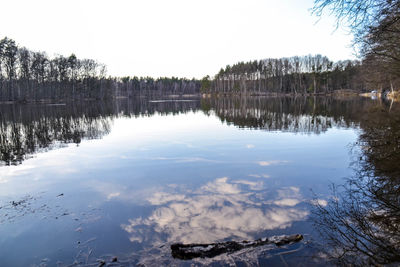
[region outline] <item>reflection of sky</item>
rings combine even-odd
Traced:
[[[111,133],[99,140],[85,140],[79,146],[73,145],[39,154],[17,166],[0,167],[0,202],[9,201],[28,194],[33,195],[43,192],[52,197],[64,192],[64,197],[58,199],[71,215],[90,208],[98,208],[102,220],[84,227],[82,232],[76,233],[77,224],[70,232],[57,230],[59,221],[73,219],[66,216],[58,219],[52,227],[43,227],[38,234],[58,237],[59,247],[67,247],[72,245],[66,241],[78,234],[75,241],[100,236],[93,255],[130,250],[132,245],[138,243],[149,246],[165,242],[207,242],[229,238],[246,239],[257,237],[262,231],[275,230],[296,232],[295,223],[306,220],[309,212],[304,203],[309,203],[313,195],[310,189],[324,198],[330,183],[348,175],[348,144],[356,139],[356,131],[332,128],[320,135],[308,135],[239,129],[220,122],[217,117],[207,116],[198,111],[174,116],[160,116],[115,119]],[[0,247],[20,247],[16,240],[24,240],[27,247],[35,245],[39,241],[32,238],[35,228],[28,225],[40,225],[40,221],[34,224],[31,217],[21,217],[18,225],[27,225],[16,232],[4,226],[0,233]],[[43,255],[52,243],[43,241]],[[27,248],[24,257],[33,257]],[[18,238],[10,237],[12,231]]]
[[[259,197],[257,189],[262,190],[262,183],[257,183],[250,181],[232,181],[226,177],[209,182],[193,192],[181,193],[175,193],[157,192],[148,198],[149,203],[157,207],[148,218],[138,218],[129,220],[129,224],[123,224],[122,228],[129,233],[131,241],[143,242],[146,237],[143,233],[155,232],[161,237],[167,235],[166,240],[158,240],[154,238],[153,242],[157,243],[170,242],[194,243],[198,242],[203,243],[219,241],[227,238],[242,239],[250,239],[254,238],[252,234],[277,228],[281,229],[289,227],[293,222],[305,219],[309,212],[302,208],[294,207],[302,201],[298,188],[293,187],[280,189],[275,201],[268,200],[269,196]]]

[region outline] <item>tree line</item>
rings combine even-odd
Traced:
[[[45,99],[104,99],[120,97],[178,95],[205,93],[264,94],[270,93],[287,94],[328,94],[337,90],[350,89],[357,92],[375,90],[394,93],[400,89],[400,17],[400,0],[315,0],[313,13],[320,17],[327,10],[336,16],[338,25],[346,24],[354,34],[354,45],[360,54],[360,60],[349,60],[333,62],[326,57],[319,55],[298,56],[278,59],[271,58],[246,62],[239,62],[221,69],[213,78],[206,76],[201,80],[180,78],[124,77],[114,77],[106,76],[106,66],[92,59],[79,59],[73,54],[68,57],[59,55],[51,58],[43,52],[34,52],[19,46],[12,40],[6,37],[0,40],[0,101],[39,101]]]
[[[365,83],[360,74],[361,62],[354,60],[339,61],[334,63],[324,56],[319,55],[309,56],[282,58],[277,59],[271,58],[246,62],[239,62],[221,69],[211,81],[209,76],[202,79],[202,85],[201,90],[205,93],[241,93],[245,94],[262,93],[305,94],[314,93],[330,93],[335,90],[346,89],[361,91],[366,89]]]
[[[6,37],[0,40],[0,100],[4,101],[25,100],[40,100],[44,98],[75,98],[98,97],[103,98],[107,96],[106,88],[104,82],[106,71],[106,66],[91,59],[79,59],[73,54],[68,57],[60,55],[51,58],[44,52],[34,52],[24,47],[19,47],[14,40]]]
[[[327,58],[320,55],[274,59],[267,59],[244,62],[239,62],[221,69],[212,80],[207,76],[202,79],[201,91],[205,93],[240,93],[247,94],[274,93],[307,94],[330,93],[336,90],[349,89],[360,92],[374,90],[394,93],[400,89],[400,0],[314,0],[313,14],[322,17],[325,11],[337,17],[337,26],[346,25],[354,35],[354,46],[359,55],[361,60],[332,62]]]
[[[359,52],[362,59],[362,67],[363,77],[367,84],[381,91],[388,90],[392,92],[400,90],[400,0],[315,0],[315,5],[313,11],[315,15],[322,16],[325,10],[336,16],[338,26],[345,25],[350,29],[354,36],[354,45]]]
[[[107,70],[106,66],[92,59],[79,59],[73,54],[67,57],[60,55],[50,57],[44,52],[38,52],[32,51],[24,47],[19,47],[14,40],[6,37],[0,40],[0,101],[38,101],[48,99],[106,99],[124,96],[128,97],[133,96],[152,96],[166,94],[173,94],[177,95],[198,93],[200,86],[200,82],[194,79],[176,78],[177,77],[168,78],[164,77],[156,79],[149,77],[115,77],[107,76]]]

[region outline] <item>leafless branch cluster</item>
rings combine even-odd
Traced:
[[[316,208],[313,218],[315,226],[328,245],[325,252],[332,258],[343,264],[366,265],[380,265],[400,262],[400,171],[398,165],[400,158],[400,137],[399,110],[389,112],[381,108],[377,108],[365,114],[364,120],[361,125],[363,132],[354,150],[356,175],[348,180],[345,185],[338,187],[333,185],[333,197],[326,207],[320,205]]]

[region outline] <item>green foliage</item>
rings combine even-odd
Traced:
[[[204,77],[203,77],[201,81],[201,85],[200,90],[202,93],[206,93],[210,91],[211,87],[211,83],[209,75],[208,75]]]

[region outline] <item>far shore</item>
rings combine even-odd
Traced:
[[[338,90],[331,92],[309,93],[286,93],[264,92],[250,92],[244,93],[240,92],[234,93],[236,92],[218,93],[204,93],[203,92],[202,97],[226,96],[255,96],[276,97],[281,97],[283,96],[292,97],[307,96],[305,97],[316,96],[358,96],[361,94],[358,92],[353,90],[349,90],[345,89],[347,90]]]
[[[379,93],[365,92],[361,93],[354,90],[346,89],[342,90],[337,90],[332,92],[312,93],[286,93],[248,92],[244,93],[240,92],[233,92],[217,93],[213,92],[209,93],[187,94],[159,95],[149,95],[121,96],[105,99],[94,98],[52,99],[24,100],[6,101],[0,101],[0,105],[15,104],[36,104],[59,105],[64,105],[67,103],[93,101],[106,101],[124,99],[135,97],[157,99],[178,99],[201,98],[224,97],[232,96],[235,97],[342,97],[346,98],[355,97],[364,97],[381,99],[383,94]],[[387,94],[385,98],[396,102],[400,101],[400,92],[395,91]]]

